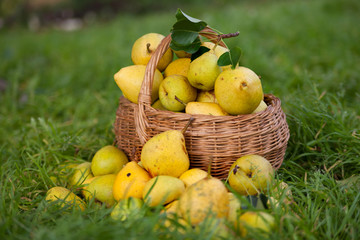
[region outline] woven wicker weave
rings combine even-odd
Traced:
[[[255,114],[232,116],[188,115],[190,114],[158,110],[151,107],[151,90],[154,73],[158,62],[168,48],[171,41],[171,35],[167,35],[160,44],[147,65],[144,79],[138,100],[138,104],[133,103],[121,96],[116,116],[115,125],[115,131],[117,146],[127,154],[131,160],[139,161],[142,145],[153,136],[161,132],[172,129],[181,130],[188,122],[191,117],[195,118],[185,133],[186,146],[189,154],[191,168],[197,167],[206,170],[211,160],[211,174],[222,179],[227,177],[230,166],[237,158],[247,154],[258,154],[266,158],[276,170],[282,164],[289,137],[289,131],[285,115],[282,110],[280,100],[273,95],[265,94],[264,100],[268,106],[266,110]],[[200,34],[216,42],[217,37],[210,29],[206,28]]]

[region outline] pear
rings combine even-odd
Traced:
[[[229,199],[229,212],[227,218],[231,223],[235,223],[240,215],[241,211],[241,203],[237,196],[234,193],[230,192],[228,193]]]
[[[260,232],[264,235],[269,234],[275,226],[275,220],[273,216],[266,212],[258,212],[248,211],[246,212],[240,216],[234,224],[235,229],[240,230],[241,235],[242,237],[246,237],[248,233],[248,230],[252,229],[252,231],[256,231]]]
[[[121,68],[114,76],[114,79],[116,83],[121,90],[124,96],[130,101],[137,104],[138,102],[138,97],[141,87],[145,74],[146,65],[133,65]],[[158,97],[159,86],[163,79],[161,72],[156,68],[154,76],[152,89],[151,96],[152,101],[155,101]]]
[[[257,155],[245,155],[234,162],[230,168],[228,177],[229,185],[237,192],[242,195],[255,195],[261,192],[266,192],[271,185],[273,180],[274,171],[270,162],[261,156]]]
[[[142,210],[143,202],[141,199],[132,197],[128,197],[130,198],[123,199],[118,202],[112,210],[110,215],[112,219],[117,220],[123,221],[127,220],[130,216],[132,217],[136,217],[138,218],[143,217],[144,213]]]
[[[153,108],[160,110],[167,111],[167,110],[161,103],[160,99],[156,100],[152,105]]]
[[[106,175],[98,176],[87,186],[87,190],[90,196],[101,202],[106,204],[107,207],[111,207],[115,202],[113,195],[113,186],[116,176],[115,174],[108,174]]]
[[[146,184],[151,178],[147,171],[142,168],[137,162],[131,161],[124,166],[117,175],[113,187],[113,194],[116,201],[118,201],[121,199],[125,199],[129,197],[142,198],[143,190]]]
[[[249,114],[253,112],[257,107],[260,103],[264,96],[260,79],[253,71],[247,68],[243,67],[238,67],[233,70],[228,70],[221,73],[217,78],[215,84],[215,95],[217,99],[219,104],[224,110],[230,114],[234,115],[245,114]]]
[[[213,177],[214,178],[207,178],[199,181],[188,187],[182,195],[179,200],[179,211],[182,217],[193,225],[197,225],[207,218],[213,215],[218,218],[224,218],[228,215],[229,207],[229,203],[228,192],[225,186],[222,181],[218,179]]]
[[[163,205],[178,199],[185,190],[185,186],[183,182],[178,178],[170,176],[166,176],[162,175],[163,176],[157,176],[148,181],[145,186],[143,192],[143,198],[145,202],[148,206],[153,207],[160,205]]]
[[[152,177],[160,175],[166,175],[176,177],[178,177],[187,170],[189,169],[190,162],[189,159],[185,144],[185,139],[183,134],[194,119],[192,117],[182,131],[174,130],[169,130],[158,134],[154,136],[144,144],[141,153],[141,161],[145,169],[149,172]]]
[[[186,104],[185,112],[189,114],[198,114],[216,116],[225,116],[230,115],[224,111],[219,105],[215,103],[205,102],[190,102]]]
[[[176,214],[178,212],[179,204],[179,200],[175,200],[171,202],[166,205],[165,208],[164,212],[167,214]]]
[[[149,33],[142,36],[135,41],[132,47],[131,56],[132,61],[136,65],[146,65],[149,61],[152,55],[164,37],[162,34],[154,33]],[[173,54],[172,49],[169,48],[162,57],[159,62],[157,66],[158,69],[162,72],[172,60],[173,58]]]
[[[188,187],[193,184],[207,177],[208,175],[209,174],[205,171],[201,169],[197,168],[193,168],[184,172],[179,178],[179,179],[183,181],[185,185],[185,187]]]
[[[211,91],[200,91],[198,92],[196,101],[199,102],[207,102],[218,103],[218,102],[215,95],[214,90],[209,90]]]
[[[203,42],[201,45],[206,47],[210,49],[210,51],[214,53],[217,57],[218,58],[220,58],[222,54],[229,51],[230,50],[226,48],[219,45],[215,45],[215,43],[211,42]],[[231,69],[231,65],[226,65],[228,66],[222,66],[220,67],[222,71],[225,71]]]
[[[165,78],[160,85],[159,90],[159,98],[163,106],[168,110],[178,112],[184,110],[185,106],[177,100],[175,97],[179,98],[182,102],[186,103],[191,101],[195,101],[197,94],[197,90],[191,86],[186,77],[179,75],[172,75]]]
[[[124,152],[116,147],[111,145],[107,145],[98,150],[95,154],[93,158],[91,163],[91,167],[92,173],[96,176],[111,174],[117,174],[128,161],[128,159]]]
[[[85,204],[79,197],[68,189],[63,187],[53,187],[47,191],[46,198],[44,198],[48,201],[57,201],[59,202],[61,207],[69,206],[73,207],[77,207],[81,209],[82,210],[84,210],[86,205]]]
[[[181,75],[185,77],[187,77],[187,75],[189,68],[191,60],[190,58],[179,58],[170,63],[167,67],[164,72],[164,77],[167,77],[173,75]]]
[[[72,175],[70,176],[69,181],[69,185],[71,186],[82,185],[86,180],[94,177],[91,171],[91,163],[89,162],[85,162],[76,166]]]
[[[191,56],[191,54],[186,52],[187,51],[179,50],[177,51],[173,51],[176,55],[178,58],[190,58]]]
[[[191,62],[188,73],[188,79],[191,85],[196,88],[199,89],[208,91],[214,88],[215,81],[221,71],[220,67],[217,65],[218,57],[212,52],[210,51],[203,54]]]
[[[267,105],[262,99],[260,103],[258,106],[252,113],[257,113],[263,111],[267,108]]]

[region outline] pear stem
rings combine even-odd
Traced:
[[[185,106],[186,106],[186,103],[185,103],[175,95],[175,100],[176,100]]]
[[[190,125],[195,119],[196,118],[191,117],[184,128],[181,130],[181,132],[184,136],[184,134]]]
[[[217,40],[213,49],[214,51],[216,47],[217,47],[221,40],[225,39],[226,38],[230,38],[235,37],[239,35],[239,32],[238,31],[234,33],[222,34],[217,35]]]
[[[153,52],[152,51],[150,48],[151,44],[149,43],[147,43],[146,48],[147,46],[147,51],[149,54]]]

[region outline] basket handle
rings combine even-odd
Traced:
[[[143,144],[150,138],[146,132],[149,123],[145,113],[145,107],[151,107],[151,101],[152,103],[151,94],[153,81],[156,69],[159,62],[162,57],[169,48],[171,41],[171,33],[162,40],[151,57],[146,67],[145,74],[140,91],[138,98],[138,105],[135,111],[134,117],[136,129],[138,135],[141,143]],[[215,43],[219,41],[218,45],[228,48],[222,39],[219,40],[218,33],[206,26],[200,33],[200,35],[207,38],[211,41]]]

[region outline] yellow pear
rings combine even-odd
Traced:
[[[218,103],[218,102],[215,96],[214,90],[209,90],[211,91],[200,91],[198,92],[196,101],[199,102],[205,102]]]
[[[165,213],[168,214],[176,214],[178,212],[179,204],[179,200],[175,200],[171,202],[166,205],[165,206]]]
[[[91,163],[89,162],[85,162],[76,166],[72,175],[70,176],[69,181],[69,185],[71,186],[82,185],[86,180],[94,177],[91,171]]]
[[[211,52],[215,53],[215,55],[217,56],[218,60],[222,54],[229,51],[228,49],[219,45],[216,45],[215,47],[215,43],[211,42],[203,42],[201,45],[206,47],[210,49]],[[231,69],[231,65],[226,65],[228,66],[221,66],[222,71],[225,71]]]
[[[61,207],[69,206],[74,207],[78,207],[82,210],[84,210],[86,206],[84,202],[75,194],[68,189],[67,189],[63,187],[53,187],[47,191],[46,198],[44,198],[48,201],[58,201]]]
[[[257,107],[252,113],[257,113],[263,111],[267,108],[267,105],[262,99],[260,103]]]
[[[218,59],[216,55],[210,51],[208,51],[197,58],[190,63],[188,74],[188,79],[191,85],[196,88],[199,89],[208,91],[214,88],[215,81],[221,71],[220,67],[217,64]]]
[[[146,184],[151,178],[147,171],[142,168],[137,162],[131,161],[124,166],[117,175],[113,187],[113,194],[116,201],[118,201],[121,199],[125,199],[129,197],[142,198],[143,190]]]
[[[236,195],[231,192],[228,193],[229,199],[229,212],[227,218],[230,222],[235,223],[240,215],[241,211],[241,205],[240,201]]]
[[[190,58],[179,58],[170,63],[167,67],[164,72],[164,77],[167,77],[171,75],[181,75],[185,77],[187,77],[187,75],[189,68],[191,60]]]
[[[242,237],[246,237],[250,228],[254,231],[259,231],[265,235],[270,233],[275,226],[275,220],[273,216],[268,213],[264,212],[261,212],[247,211],[239,217],[237,221],[234,223],[235,229],[241,230],[240,231]]]
[[[94,198],[99,201],[106,204],[107,207],[114,205],[115,201],[113,195],[113,186],[116,176],[115,174],[108,174],[106,175],[102,175],[95,178],[86,188],[91,198]]]
[[[245,155],[234,162],[230,168],[228,177],[229,185],[237,192],[242,195],[255,195],[261,192],[266,192],[271,185],[273,180],[274,171],[270,162],[261,156],[257,155]]]
[[[151,176],[166,175],[176,177],[178,177],[187,170],[189,169],[190,162],[186,148],[185,143],[184,133],[189,125],[193,119],[191,119],[182,131],[174,130],[169,130],[158,134],[154,136],[144,144],[141,154],[141,161],[145,169],[149,172]]]
[[[131,58],[132,60],[135,65],[146,65],[149,61],[152,55],[164,37],[163,35],[156,33],[149,33],[142,36],[134,42],[133,47],[132,45]],[[172,60],[173,58],[173,53],[171,49],[169,48],[165,53],[158,63],[157,68],[162,72]]]
[[[217,78],[215,84],[215,95],[217,99],[220,106],[227,112],[232,115],[247,114],[252,113],[257,107],[260,103],[264,96],[260,79],[253,71],[247,68],[243,67],[238,67],[235,69],[222,72]]]
[[[160,175],[162,176],[157,176],[148,181],[145,186],[143,192],[143,197],[144,201],[148,206],[153,207],[160,205],[163,205],[178,199],[185,190],[185,186],[183,182],[179,178],[168,176]]]
[[[114,79],[116,83],[121,90],[124,96],[130,101],[137,104],[138,102],[138,97],[145,74],[146,65],[133,65],[121,68],[114,76]],[[160,71],[156,69],[154,76],[152,89],[151,96],[152,101],[155,101],[158,97],[159,86],[163,79],[163,77]]]
[[[152,105],[153,108],[160,110],[167,111],[167,110],[161,103],[160,99],[156,100]]]
[[[216,178],[208,178],[201,180],[188,187],[182,195],[179,200],[179,210],[182,217],[193,225],[196,225],[200,223],[205,219],[213,215],[218,218],[222,218],[228,216],[229,207],[229,203],[228,192],[223,182]]]
[[[163,106],[168,110],[177,112],[185,109],[184,103],[189,103],[187,102],[195,101],[197,94],[197,90],[191,86],[187,78],[181,75],[172,75],[165,78],[160,85],[159,90],[159,98]],[[176,99],[180,99],[180,101]],[[183,103],[179,102],[182,101]]]
[[[209,174],[205,171],[201,169],[197,168],[193,168],[184,172],[179,178],[179,179],[183,181],[185,185],[185,187],[188,187],[193,184],[207,177],[208,175]]]
[[[186,52],[182,50],[177,50],[179,51],[173,51],[176,55],[178,58],[190,58],[191,56],[191,54]]]
[[[111,174],[117,174],[128,161],[128,159],[125,153],[121,150],[116,147],[111,145],[107,145],[98,150],[95,154],[93,158],[91,163],[91,167],[92,173],[96,176]]]
[[[91,177],[93,178],[88,178],[80,185],[82,185],[81,190],[81,194],[85,197],[83,198],[87,199],[91,198],[91,194],[88,190],[88,186],[91,182],[97,178],[98,177]]]
[[[230,115],[224,111],[219,105],[215,103],[205,102],[190,102],[186,104],[185,112],[189,114],[198,114],[216,116],[223,116]]]
[[[121,199],[115,206],[112,211],[110,215],[112,219],[117,220],[123,221],[127,220],[130,216],[133,217],[141,217],[143,216],[142,211],[143,201],[138,198],[130,197],[125,199]]]

